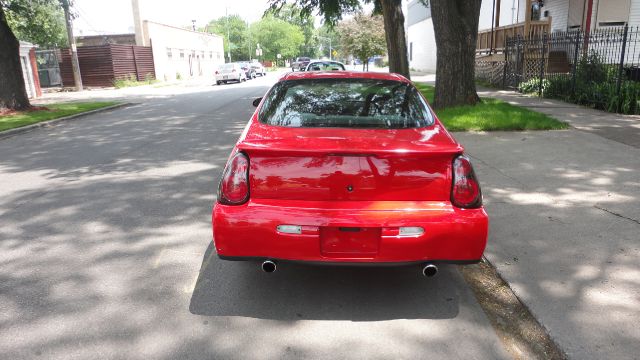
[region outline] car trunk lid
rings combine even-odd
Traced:
[[[286,128],[253,123],[249,126],[267,127],[256,131],[248,130],[238,144],[238,148],[248,154],[250,161],[250,192],[252,198],[326,201],[331,200],[387,200],[391,201],[406,200],[417,201],[422,200],[447,201],[450,197],[452,158],[463,151],[462,147],[438,124],[425,128],[409,129]]]

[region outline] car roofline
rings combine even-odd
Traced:
[[[353,71],[345,70],[347,71],[331,71],[323,72],[325,71],[305,72],[289,72],[280,77],[279,81],[313,79],[373,79],[397,81],[407,83],[411,83],[411,81],[405,77],[399,74],[393,73],[369,72]]]

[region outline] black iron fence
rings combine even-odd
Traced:
[[[504,51],[504,60],[493,60],[485,61],[478,59],[476,67],[477,77],[500,87],[516,89],[526,93],[536,93],[540,96],[560,99],[609,111],[631,114],[640,114],[640,28],[624,26],[612,28],[599,29],[588,32],[579,31],[559,32],[526,38],[519,36],[507,39]]]

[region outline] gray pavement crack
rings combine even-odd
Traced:
[[[617,217],[633,222],[639,225],[640,225],[640,220],[628,217],[610,210],[603,207],[601,207],[597,205],[593,205],[594,208],[601,210]]]

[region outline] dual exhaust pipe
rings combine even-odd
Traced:
[[[271,273],[276,271],[277,267],[276,263],[273,261],[269,260],[265,260],[261,265],[262,271],[266,273]]]
[[[428,277],[434,277],[438,272],[438,267],[435,265],[431,263],[428,263],[423,267],[422,272],[423,276]]]
[[[422,272],[423,276],[427,277],[431,277],[435,276],[438,272],[438,267],[432,263],[428,263],[423,267]],[[265,260],[261,265],[262,271],[266,273],[271,273],[276,271],[277,267],[276,263],[271,260]]]

